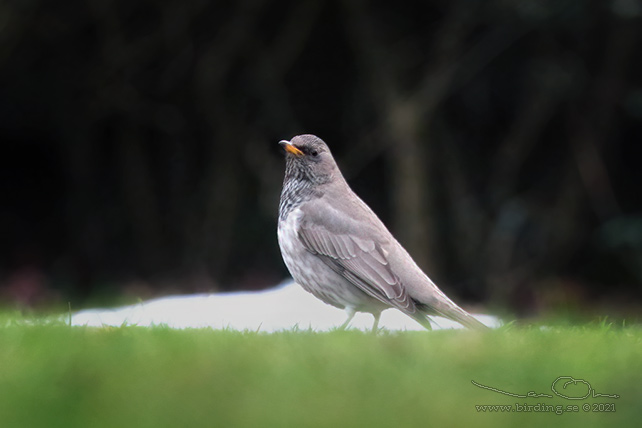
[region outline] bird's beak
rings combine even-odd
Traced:
[[[281,140],[279,143],[284,149],[287,152],[293,154],[297,156],[302,156],[303,152],[297,148],[290,142],[286,140]]]

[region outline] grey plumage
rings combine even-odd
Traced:
[[[315,135],[301,135],[280,143],[286,149],[286,168],[279,208],[278,239],[284,261],[295,281],[322,301],[347,311],[348,319],[342,327],[347,326],[356,311],[372,313],[376,319],[372,329],[376,330],[381,310],[396,308],[430,329],[429,315],[439,315],[456,321],[470,328],[486,328],[483,324],[452,302],[421,270],[371,209],[351,190],[337,166],[326,144]]]

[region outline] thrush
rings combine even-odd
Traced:
[[[380,314],[385,309],[394,308],[413,318],[426,328],[431,329],[429,316],[438,315],[451,319],[470,328],[488,328],[458,306],[441,291],[418,266],[371,209],[352,191],[339,169],[326,143],[314,135],[298,135],[290,141],[283,140],[279,144],[285,149],[286,164],[284,181],[279,205],[278,240],[283,259],[294,280],[306,290],[326,303],[345,310],[349,316],[341,328],[346,328],[357,311],[371,313],[374,317],[373,331],[377,330]]]

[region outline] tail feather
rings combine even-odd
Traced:
[[[473,316],[466,312],[463,312],[463,315],[458,315],[454,317],[454,320],[462,324],[466,327],[471,329],[482,330],[487,330],[490,328],[484,324]]]
[[[468,328],[478,330],[487,330],[490,328],[484,324],[467,312],[448,299],[446,300],[435,302],[431,305],[425,305],[422,312],[426,315],[438,315],[450,319],[459,323]]]
[[[457,306],[452,306],[444,309],[447,310],[437,310],[438,313],[443,316],[459,323],[470,329],[483,330],[488,330],[489,328],[470,314]]]

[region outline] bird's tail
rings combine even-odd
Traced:
[[[457,322],[468,328],[478,330],[487,330],[490,328],[451,301],[441,301],[436,305],[431,305],[430,309],[439,315]]]
[[[465,311],[461,310],[463,315],[456,315],[451,318],[468,328],[478,330],[487,330],[490,328],[484,324],[480,321]]]

